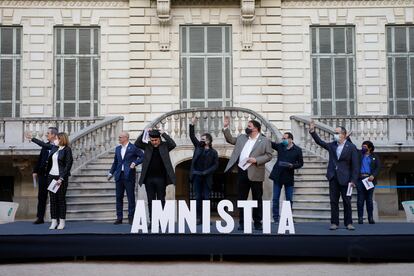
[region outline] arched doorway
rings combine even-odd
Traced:
[[[211,213],[214,214],[217,212],[217,205],[220,200],[226,199],[232,201],[235,207],[238,196],[237,185],[237,174],[232,172],[224,174],[224,170],[229,160],[225,158],[219,158],[219,167],[214,176],[214,182],[210,196],[211,206]],[[191,164],[191,159],[181,163],[177,165],[175,170],[177,182],[176,183],[176,189],[175,194],[176,200],[187,200],[187,204],[190,199],[195,199],[195,195],[193,190],[192,185],[189,180],[189,176]]]

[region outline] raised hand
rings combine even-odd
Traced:
[[[223,127],[225,128],[229,127],[230,123],[230,117],[229,116],[225,116],[224,119],[223,123]]]
[[[192,125],[195,125],[196,121],[197,123],[198,118],[195,116],[193,117],[192,117],[191,121]]]
[[[25,134],[25,138],[29,140],[31,140],[33,137],[32,132],[28,131],[26,131]]]
[[[310,132],[314,132],[315,130],[315,123],[313,119],[311,119],[309,126],[309,130]]]

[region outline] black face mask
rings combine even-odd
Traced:
[[[206,143],[205,141],[200,141],[199,144],[200,147],[205,147]]]
[[[252,133],[252,129],[248,128],[246,128],[245,131],[246,134],[249,135]]]

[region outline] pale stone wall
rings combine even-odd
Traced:
[[[171,10],[172,19],[169,27],[170,51],[161,51],[159,46],[160,36],[160,27],[156,12],[156,1],[144,0],[130,0],[131,24],[131,72],[130,102],[131,120],[130,128],[134,135],[152,120],[166,112],[180,108],[180,84],[179,77],[180,39],[179,35],[180,25],[191,24],[197,25],[206,24],[222,24],[232,25],[233,68],[233,105],[252,109],[262,114],[267,118],[277,123],[283,120],[281,89],[281,37],[280,0],[268,0],[256,1],[255,18],[253,25],[253,46],[252,51],[243,51],[241,43],[242,32],[240,3],[230,4],[225,3],[219,7],[204,5],[196,6],[172,5]]]
[[[414,1],[304,1],[287,0],[282,2],[282,35],[283,97],[284,101],[283,112],[285,123],[283,128],[290,129],[289,117],[294,114],[311,114],[311,92],[310,29],[310,25],[355,25],[356,62],[356,75],[357,115],[387,115],[387,97],[386,36],[385,32],[386,24],[413,24],[413,7]]]
[[[22,27],[22,72],[21,76],[22,90],[22,108],[21,117],[47,117],[54,116],[54,70],[53,66],[54,52],[54,27],[58,26],[71,27],[86,26],[91,27],[96,26],[100,27],[100,53],[101,57],[100,70],[100,115],[123,115],[128,122],[129,110],[129,6],[127,1],[115,1],[0,1],[0,24],[4,26],[16,25]],[[124,125],[128,128],[128,124]]]

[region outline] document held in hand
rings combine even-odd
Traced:
[[[58,190],[60,186],[57,182],[56,180],[52,180],[48,187],[48,190],[54,193],[56,193]]]
[[[149,133],[147,129],[146,130],[145,128],[144,133],[142,137],[142,142],[148,144],[149,140],[150,140],[149,135]]]
[[[369,181],[368,178],[368,177],[364,179],[363,178],[362,182],[364,185],[366,189],[366,190],[370,190],[370,189],[374,188],[374,186],[373,182]]]
[[[348,187],[346,195],[348,196],[352,196],[353,187],[351,181],[348,185]]]
[[[247,162],[249,158],[246,158],[242,160],[238,163],[238,165],[242,170],[246,170],[252,163]]]

